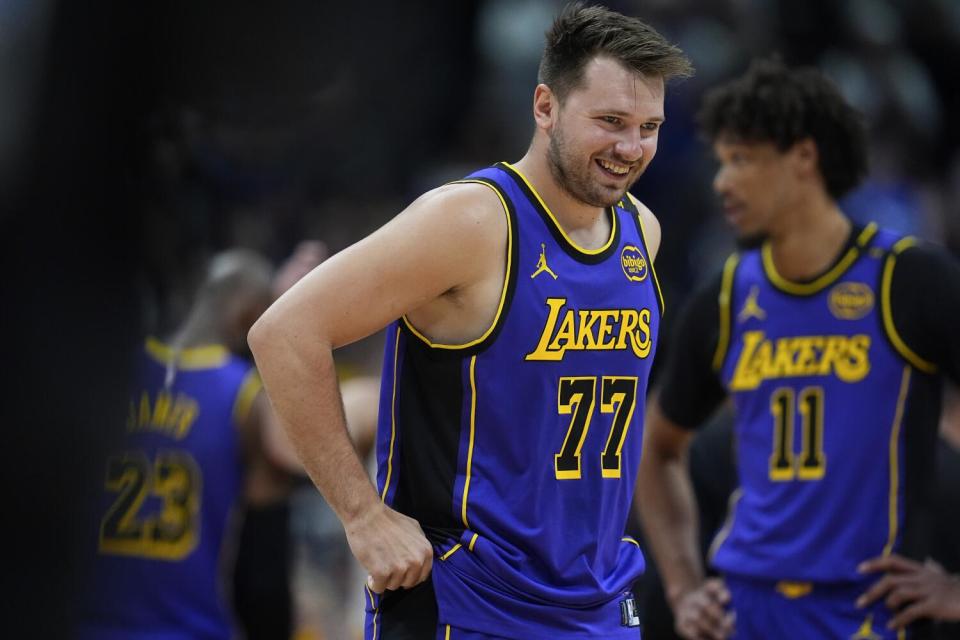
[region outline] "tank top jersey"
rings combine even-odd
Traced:
[[[241,492],[241,457],[237,421],[244,419],[260,387],[259,377],[248,363],[218,345],[176,351],[153,339],[148,339],[139,364],[138,384],[131,400],[123,445],[109,457],[105,469],[96,558],[91,572],[90,597],[81,610],[78,638],[103,640],[192,639],[225,639],[233,636],[222,558],[231,512]]]
[[[638,631],[621,625],[620,601],[644,568],[644,560],[636,541],[624,535],[640,455],[647,380],[655,351],[662,301],[635,202],[628,199],[607,210],[612,231],[606,244],[595,250],[584,250],[571,241],[526,178],[510,165],[502,163],[473,174],[461,182],[485,184],[501,199],[509,226],[505,280],[495,321],[481,337],[464,345],[434,344],[403,318],[388,329],[378,431],[378,487],[386,503],[419,521],[436,550],[432,573],[441,623],[513,638],[548,637],[636,637]]]
[[[862,579],[856,568],[861,560],[898,550],[903,533],[904,483],[904,405],[917,371],[903,354],[889,311],[890,257],[903,242],[895,235],[870,224],[829,272],[810,283],[794,283],[776,273],[769,247],[732,256],[726,263],[721,291],[721,332],[714,364],[735,405],[739,489],[733,493],[729,519],[712,544],[712,563],[721,571],[749,577],[779,580],[838,582]]]

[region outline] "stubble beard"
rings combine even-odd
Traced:
[[[588,175],[588,171],[578,171],[574,159],[569,151],[565,138],[560,127],[556,127],[551,135],[547,158],[551,173],[557,184],[573,198],[590,206],[604,208],[613,206],[623,198],[626,190],[614,196],[608,196],[601,192],[596,182]],[[639,176],[638,174],[628,185],[627,190]]]

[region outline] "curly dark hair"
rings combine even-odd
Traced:
[[[595,57],[601,55],[608,56],[644,75],[659,76],[664,79],[688,77],[693,74],[692,64],[679,48],[671,44],[654,29],[636,18],[624,16],[601,6],[587,6],[578,2],[566,6],[546,34],[546,45],[539,67],[538,82],[546,84],[561,101],[582,82],[584,66]]]
[[[790,69],[777,59],[755,60],[744,75],[708,92],[698,114],[698,121],[702,132],[710,143],[725,137],[745,142],[771,142],[784,152],[798,141],[809,138],[814,141],[818,150],[820,172],[828,192],[835,200],[857,185],[867,173],[866,131],[862,115],[844,99],[835,85],[816,69],[807,67]]]

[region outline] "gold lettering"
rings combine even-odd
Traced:
[[[645,358],[649,356],[652,346],[652,341],[650,331],[650,324],[651,314],[649,309],[644,308],[638,312],[638,326],[636,331],[630,334],[633,352],[639,358]]]
[[[866,335],[857,335],[847,340],[845,354],[835,362],[835,368],[838,378],[847,383],[853,383],[862,380],[870,371],[869,357],[870,337]]]
[[[619,316],[619,310],[594,311],[594,315],[600,318],[600,322],[596,344],[598,349],[606,350],[610,350],[614,348],[615,344],[612,340],[608,341],[607,338],[612,332],[614,327],[609,324],[609,322],[616,322]]]
[[[824,345],[824,338],[817,336],[797,338],[798,345],[797,348],[796,375],[815,375],[819,366],[817,350],[823,351]]]
[[[764,378],[775,378],[786,377],[792,375],[794,350],[793,347],[794,340],[791,338],[782,338],[777,340],[776,346],[776,350],[771,359],[767,364],[768,368],[764,370]]]
[[[161,391],[157,396],[155,401],[152,420],[153,427],[158,429],[169,428],[168,420],[171,409],[171,399],[170,394],[166,391]]]
[[[139,411],[138,427],[142,429],[149,426],[151,418],[151,410],[149,396],[146,390],[141,392]]]
[[[579,349],[580,347],[577,343],[576,327],[574,322],[575,312],[572,310],[567,310],[556,334],[548,348],[551,351],[558,351],[561,359],[564,351],[568,348]],[[564,344],[561,346],[560,340],[564,340]]]
[[[197,403],[191,398],[179,394],[176,405],[180,408],[179,415],[179,419],[176,424],[176,428],[172,436],[179,440],[184,438],[189,432],[199,413]]]
[[[650,325],[651,319],[651,309],[628,309],[578,310],[565,308],[566,298],[548,298],[546,302],[548,307],[548,314],[536,348],[524,357],[530,361],[561,361],[567,350],[625,350],[629,339],[631,350],[640,358],[648,357],[652,349],[653,343]]]
[[[756,358],[759,346],[765,345],[769,348],[769,343],[764,340],[765,336],[762,331],[748,331],[743,334],[743,346],[731,382],[731,390],[737,391],[754,389],[758,387],[762,380],[763,361]]]
[[[542,334],[534,351],[526,355],[525,360],[560,361],[563,356],[563,352],[552,352],[548,350],[548,345],[558,318],[560,311],[566,303],[566,298],[548,298],[546,302],[549,310]]]
[[[621,321],[619,333],[615,348],[621,350],[626,348],[626,342],[628,335],[633,338],[632,330],[636,328],[639,319],[639,315],[637,311],[633,309],[624,309],[621,313]]]
[[[577,349],[596,349],[598,342],[594,339],[593,328],[599,317],[599,313],[594,311],[586,310],[579,310],[579,319],[580,323],[579,330],[577,337]]]

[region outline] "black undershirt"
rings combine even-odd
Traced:
[[[947,378],[960,384],[960,333],[956,324],[960,318],[960,264],[945,251],[929,245],[918,245],[906,249],[897,257],[892,276],[890,298],[894,326],[905,344],[924,360],[934,363]],[[719,333],[719,298],[722,278],[719,274],[694,293],[681,311],[669,350],[670,356],[661,383],[659,401],[666,417],[679,426],[692,429],[702,425],[727,395],[712,364]],[[863,227],[855,227],[834,264],[838,262],[854,244]]]

